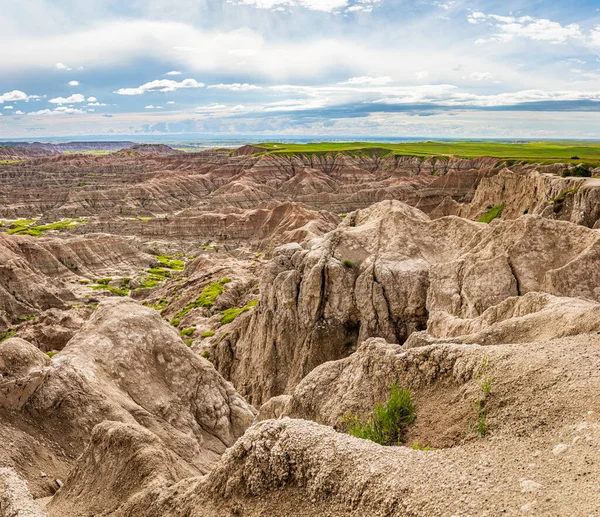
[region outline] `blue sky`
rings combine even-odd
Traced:
[[[244,134],[265,135],[265,140],[287,135],[469,137],[600,138],[600,1],[515,1],[293,0],[30,0],[23,2],[0,0],[0,45],[0,138],[81,135]]]

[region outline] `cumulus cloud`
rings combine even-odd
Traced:
[[[93,96],[91,96],[87,98],[87,101],[90,102],[97,102],[97,98]]]
[[[180,82],[172,80],[163,79],[161,80],[155,80],[144,84],[135,88],[121,88],[113,92],[122,95],[141,95],[147,92],[171,92],[179,89],[192,88],[200,88],[204,87],[204,83],[200,83],[194,79],[186,79]]]
[[[148,105],[144,107],[146,108],[144,109],[163,109],[163,107],[161,106]]]
[[[18,109],[15,113],[15,115],[24,115],[24,112],[19,110]]]
[[[85,96],[80,94],[74,94],[68,97],[59,97],[50,99],[48,102],[54,104],[68,104],[81,103],[86,101]]]
[[[12,90],[14,91],[3,93],[5,94],[0,95],[0,104],[3,104],[5,102],[27,101],[32,100],[36,100],[40,99],[40,96],[34,95],[28,95],[22,91],[18,90]]]
[[[165,74],[165,75],[170,76],[177,76],[182,74],[182,72],[180,71],[170,71]]]
[[[488,39],[478,39],[476,43],[480,44],[490,41],[506,42],[518,37],[526,38],[537,41],[544,41],[553,44],[558,44],[565,43],[570,40],[584,40],[584,35],[581,28],[578,24],[561,25],[560,23],[545,19],[528,16],[517,17],[492,14],[487,14],[477,11],[470,13],[467,17],[469,23],[474,24],[485,22],[491,26],[496,32]]]
[[[243,91],[258,90],[262,87],[251,84],[246,83],[242,84],[238,83],[233,84],[222,84],[210,85],[206,88],[211,89],[225,90],[234,91]]]
[[[58,70],[62,70],[69,71],[71,70],[71,68],[61,62],[59,62],[55,64],[55,68]]]
[[[68,82],[69,86],[79,86],[80,83],[78,81],[74,80]]]
[[[175,101],[168,101],[165,103],[171,105],[175,104]]]
[[[13,110],[14,108],[15,107],[8,105],[10,106],[6,106],[2,109],[9,110]]]
[[[108,104],[97,102],[90,102],[85,106],[92,107],[90,106],[99,107],[104,107],[108,105]]]

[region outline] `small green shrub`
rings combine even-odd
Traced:
[[[55,354],[56,356],[57,351],[50,351],[46,352],[46,355],[50,358],[52,358]]]
[[[573,167],[564,169],[562,173],[562,177],[592,177],[592,171],[590,165],[581,163]]]
[[[180,336],[185,337],[190,336],[195,332],[196,328],[195,327],[191,327],[186,329],[180,330]]]
[[[414,422],[417,415],[410,390],[403,389],[396,383],[390,387],[390,394],[385,404],[376,404],[370,417],[366,419],[362,419],[351,413],[343,418],[348,433],[354,437],[367,439],[383,445],[392,445],[402,443],[404,434],[408,426]]]
[[[210,357],[210,352],[206,350],[202,352],[201,356],[206,359],[209,359]]]
[[[200,337],[203,338],[211,337],[215,335],[215,331],[211,330],[210,330],[203,332]]]
[[[482,216],[476,222],[486,223],[488,224],[495,219],[501,216],[505,206],[504,204],[492,207]]]
[[[96,284],[103,285],[108,285],[112,280],[112,278],[98,278],[100,279],[95,279]]]
[[[351,260],[347,259],[343,259],[342,262],[343,265],[347,268],[351,268],[355,265],[354,264]]]

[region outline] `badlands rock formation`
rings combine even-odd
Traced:
[[[563,165],[508,164],[500,160],[393,156],[377,149],[365,153],[267,154],[257,147],[185,153],[165,147],[111,142],[109,155],[57,154],[61,149],[42,148],[53,156],[36,155],[31,145],[18,148],[28,156],[0,163],[0,377],[0,516],[203,516],[307,516],[594,515],[600,511],[597,488],[600,460],[600,263],[598,179],[562,177]],[[347,435],[347,418],[368,416],[376,404],[386,401],[393,383],[410,390],[418,415],[398,445],[386,447]],[[502,214],[489,224],[476,221],[491,208]]]

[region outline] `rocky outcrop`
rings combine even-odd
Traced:
[[[52,500],[49,507],[50,515],[77,517],[93,515],[123,515],[119,510],[147,491],[156,495],[158,491],[184,478],[193,476],[197,473],[165,446],[155,434],[136,424],[128,424],[107,421],[97,425],[93,430],[89,444],[66,481],[65,485]]]
[[[41,385],[50,369],[51,361],[47,356],[25,340],[18,338],[11,338],[0,342],[0,407],[11,409],[19,409],[23,407],[37,388]]]
[[[210,362],[191,351],[183,342],[176,331],[161,319],[158,312],[126,298],[113,298],[102,303],[68,345],[51,359],[32,345],[20,339],[12,338],[0,343],[0,431],[9,444],[0,454],[0,464],[13,467],[33,481],[36,495],[50,495],[65,481],[65,470],[84,449],[95,426],[108,420],[141,427],[145,443],[163,442],[169,461],[175,457],[178,467],[171,467],[189,476],[208,472],[222,454],[252,423],[256,413],[216,371]],[[127,443],[128,438],[117,434],[117,443]]]
[[[540,215],[546,218],[564,220],[592,228],[600,218],[599,188],[600,184],[597,178],[562,177],[547,173],[541,173],[533,168],[517,168],[513,170],[506,168],[495,175],[482,178],[475,191],[471,202],[463,205],[455,204],[450,213],[473,219],[480,217],[492,206],[505,205],[501,217],[514,220],[525,213]],[[559,166],[559,173],[564,166]]]
[[[157,312],[127,299],[112,299],[103,302],[83,328],[53,360],[53,367],[27,406],[27,410],[38,418],[51,435],[62,434],[60,442],[82,444],[83,435],[91,432],[95,425],[107,419],[129,423],[138,422],[163,439],[171,450],[199,472],[206,472],[216,460],[253,421],[254,411],[215,370],[208,361],[189,350],[174,329],[161,320]]]
[[[124,239],[108,235],[95,235],[70,239],[35,238],[26,236],[0,234],[0,313],[4,313],[8,320],[37,314],[41,311],[54,308],[63,310],[78,299],[72,284],[80,279],[100,278],[132,275],[155,262],[154,258],[138,250]]]
[[[383,202],[349,216],[335,231],[302,246],[291,245],[281,248],[262,276],[260,304],[232,333],[222,339],[215,351],[215,363],[218,369],[255,403],[265,402],[270,397],[289,392],[313,368],[326,361],[339,359],[353,353],[357,344],[370,337],[381,337],[392,343],[404,343],[413,332],[426,330],[433,338],[447,338],[481,329],[487,321],[499,320],[511,311],[509,299],[536,292],[548,293],[558,297],[583,298],[600,301],[597,260],[600,238],[597,232],[580,225],[528,215],[513,221],[500,221],[487,225],[453,217],[431,220],[425,214],[400,202]],[[551,299],[529,298],[513,306],[514,315],[541,311]],[[529,333],[529,340],[567,334],[536,327],[536,333]],[[575,325],[577,306],[575,302],[568,315]],[[507,332],[500,332],[493,342],[508,338]],[[516,334],[526,339],[527,332],[523,326]],[[594,325],[584,325],[580,329],[594,330]]]
[[[260,301],[256,310],[240,330],[224,338],[215,350],[215,365],[251,400],[258,403],[293,388],[309,371],[323,362],[347,356],[355,350],[356,344],[372,336],[385,337],[389,342],[402,343],[412,332],[425,329],[428,317],[426,308],[430,261],[449,261],[461,255],[462,248],[477,237],[486,227],[456,217],[432,221],[420,211],[398,202],[384,202],[350,215],[339,228],[322,239],[311,242],[304,248],[297,244],[281,248],[263,275]]]

